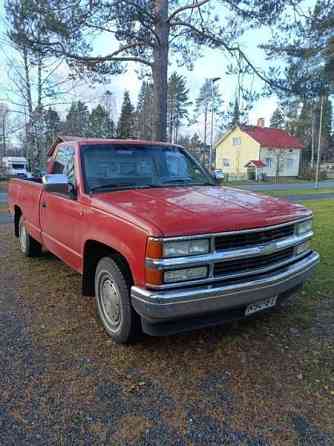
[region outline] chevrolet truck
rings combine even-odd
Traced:
[[[311,211],[300,205],[232,188],[218,186],[212,176],[182,147],[170,144],[130,140],[83,139],[74,138],[59,138],[49,151],[48,172],[43,178],[11,179],[9,186],[9,206],[14,219],[14,231],[23,255],[31,257],[40,255],[43,249],[51,252],[82,276],[82,294],[96,297],[97,313],[107,333],[118,343],[129,343],[139,331],[152,335],[163,335],[221,323],[225,321],[249,317],[255,313],[280,305],[283,300],[297,291],[311,275],[319,261],[319,255],[309,245],[313,235]]]

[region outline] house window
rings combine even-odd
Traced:
[[[267,167],[271,169],[272,167],[272,158],[265,158],[265,163]]]
[[[290,158],[288,158],[287,161],[287,168],[289,169],[293,169],[294,167],[294,159]]]
[[[226,167],[230,167],[230,160],[228,159],[223,159],[223,166]]]
[[[239,137],[233,137],[232,142],[233,146],[240,145],[241,145],[241,138]]]

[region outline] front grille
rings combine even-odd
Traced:
[[[260,244],[289,237],[294,234],[294,224],[285,226],[279,227],[268,230],[261,230],[252,232],[238,233],[228,235],[217,236],[215,239],[215,247],[216,251],[224,250],[227,249],[244,248],[251,245]]]
[[[218,276],[222,275],[235,273],[248,272],[254,269],[258,269],[264,267],[268,267],[273,264],[288,260],[293,257],[294,253],[294,248],[292,247],[272,254],[229,261],[217,263],[214,267],[214,276]]]

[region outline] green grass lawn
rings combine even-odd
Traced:
[[[330,193],[334,194],[334,188],[323,188],[321,189],[294,189],[266,191],[257,191],[259,192],[268,195],[276,197],[283,197],[291,195],[309,195],[309,194],[317,196],[318,195],[326,194]]]
[[[262,183],[256,183],[255,181],[245,180],[238,180],[234,181],[224,182],[223,185],[229,186],[234,187],[232,186],[247,185],[251,184],[268,185],[274,185],[278,183],[267,181]],[[305,183],[309,183],[315,180],[308,180],[297,178],[292,178],[290,179],[286,178],[279,183],[277,184],[288,184],[301,183],[301,184]]]
[[[334,244],[333,230],[334,226],[334,200],[328,200],[314,201],[313,200],[302,203],[308,208],[312,209],[314,213],[314,226],[315,236],[312,242],[313,247],[321,254],[321,262],[316,275],[314,279],[306,285],[306,290],[312,293],[313,296],[319,295],[320,296],[324,295],[334,299]]]

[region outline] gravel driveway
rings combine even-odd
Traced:
[[[241,445],[254,446],[277,445],[329,446],[334,444],[333,414],[334,406],[330,388],[324,389],[322,375],[328,377],[334,361],[332,320],[328,316],[328,303],[311,306],[310,314],[315,324],[299,315],[303,295],[287,307],[253,320],[224,327],[197,331],[186,335],[161,338],[144,337],[138,344],[128,347],[115,345],[106,335],[96,320],[94,300],[80,296],[80,277],[51,255],[45,254],[39,259],[24,259],[19,252],[8,225],[1,225],[0,230],[0,369],[0,445],[157,445]]]

